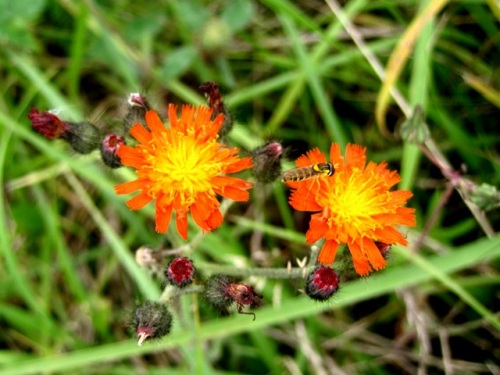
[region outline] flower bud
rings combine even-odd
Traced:
[[[98,129],[92,124],[88,122],[82,122],[80,123],[68,123],[70,126],[69,130],[62,138],[66,140],[71,146],[75,151],[81,154],[87,154],[91,152],[99,147],[101,142],[101,135]]]
[[[318,266],[306,277],[306,284],[305,289],[306,293],[309,297],[318,301],[325,301],[329,299],[338,289],[339,279],[336,273],[332,268],[325,266]]]
[[[60,138],[69,131],[69,125],[65,122],[60,119],[55,115],[47,111],[39,112],[36,108],[32,108],[29,113],[28,117],[32,123],[33,129],[44,136],[48,139],[53,139]]]
[[[238,314],[244,314],[253,315],[255,321],[255,314],[251,312],[243,312],[243,307],[247,305],[253,308],[260,306],[262,296],[256,293],[253,289],[253,287],[239,282],[238,279],[224,274],[215,274],[206,282],[205,289],[205,297],[212,306],[214,308],[222,312],[227,312],[227,310],[233,302],[236,302]]]
[[[129,132],[131,127],[136,123],[140,123],[145,126],[145,115],[148,110],[150,110],[150,107],[145,97],[138,93],[131,93],[129,96],[127,101],[128,105],[128,112],[125,118],[123,123],[125,129],[127,133]]]
[[[388,254],[391,249],[392,246],[389,244],[383,242],[375,241],[374,242],[375,244],[379,250],[381,254],[384,259],[387,259]]]
[[[480,186],[475,186],[471,192],[471,200],[481,209],[485,211],[490,211],[496,208],[500,207],[500,193],[495,186],[483,182]]]
[[[172,260],[168,265],[165,271],[165,275],[170,282],[172,284],[180,288],[182,288],[188,285],[193,281],[196,271],[196,270],[191,260],[185,257],[177,257]]]
[[[77,123],[62,121],[58,116],[46,111],[40,112],[34,107],[27,116],[31,120],[33,129],[47,138],[52,139],[60,138],[68,142],[75,151],[82,154],[86,154],[96,149],[99,145],[101,136],[99,130],[92,124],[87,122]]]
[[[146,301],[135,309],[132,319],[132,327],[138,338],[138,345],[141,346],[147,340],[153,338],[160,338],[166,335],[170,332],[172,323],[172,316],[165,304],[158,302],[150,301]]]
[[[220,129],[218,134],[222,138],[226,136],[231,130],[233,126],[233,122],[232,117],[229,111],[225,108],[219,89],[218,85],[214,82],[209,81],[199,86],[200,91],[206,95],[209,107],[213,110],[211,120],[213,120],[220,114],[224,114],[224,122]]]
[[[101,144],[101,155],[103,162],[107,165],[112,168],[117,168],[122,166],[120,158],[117,154],[118,149],[121,145],[125,144],[125,139],[121,136],[114,134],[108,134],[103,140]]]
[[[252,175],[259,181],[263,183],[269,183],[277,179],[281,174],[281,157],[283,153],[283,147],[278,141],[272,141],[251,151],[251,154],[253,162]]]

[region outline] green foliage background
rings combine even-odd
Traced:
[[[485,232],[458,193],[450,189],[440,170],[415,146],[395,137],[384,137],[374,121],[375,101],[383,83],[324,1],[250,0],[129,1],[0,0],[0,180],[3,188],[0,203],[0,374],[56,373],[73,374],[193,374],[308,374],[468,373],[498,373],[499,340],[498,300],[500,236]],[[394,248],[389,268],[372,277],[347,283],[331,301],[321,304],[303,297],[301,280],[250,279],[266,299],[254,322],[247,315],[216,316],[195,295],[176,298],[171,304],[177,318],[171,336],[139,347],[127,334],[126,317],[139,300],[159,298],[165,283],[140,269],[133,256],[140,245],[163,250],[184,245],[174,233],[163,237],[154,232],[152,208],[130,213],[112,186],[133,177],[131,170],[110,170],[99,162],[97,153],[86,157],[73,154],[63,142],[51,142],[32,132],[27,115],[30,108],[57,109],[64,120],[91,120],[104,130],[118,127],[124,115],[124,102],[130,92],[143,92],[158,111],[165,113],[167,103],[204,103],[197,87],[205,81],[217,81],[237,122],[229,142],[247,151],[269,139],[279,139],[288,149],[286,168],[292,167],[292,160],[315,146],[325,152],[333,142],[365,145],[370,160],[387,162],[403,176],[402,186],[415,192],[409,206],[416,207],[418,226],[407,233],[411,244],[422,243],[418,250]],[[411,106],[422,105],[434,141],[456,170],[478,184],[485,182],[497,187],[500,179],[499,146],[500,39],[498,2],[493,1],[461,0],[450,2],[420,30],[410,59],[396,85]],[[204,236],[190,255],[207,275],[219,266],[253,267],[249,248],[257,242],[268,266],[283,267],[310,254],[304,238],[310,215],[292,212],[287,203],[287,189],[278,182],[268,186],[256,186],[249,203],[232,205],[222,228]],[[371,50],[384,65],[413,20],[417,18],[428,1],[352,0],[341,4]],[[404,117],[396,104],[390,104],[387,131],[396,135]],[[498,210],[485,213],[494,230],[500,226]],[[190,239],[196,237],[195,226],[190,228]]]

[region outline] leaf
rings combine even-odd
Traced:
[[[181,47],[175,50],[168,55],[165,59],[161,68],[161,71],[163,79],[168,80],[181,76],[185,72],[189,69],[192,63],[197,55],[197,50],[192,46],[188,46],[184,47]]]
[[[234,0],[223,10],[221,16],[222,20],[226,23],[232,32],[235,33],[245,28],[250,22],[253,17],[254,13],[254,8],[253,3],[247,0]]]

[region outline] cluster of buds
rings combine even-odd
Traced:
[[[39,111],[33,107],[28,115],[34,130],[48,139],[60,139],[66,141],[76,153],[87,154],[99,148],[101,153],[102,159],[105,164],[112,168],[116,168],[121,166],[117,153],[118,148],[125,143],[125,139],[121,136],[113,133],[107,134],[103,134],[96,126],[89,122],[74,122],[64,121],[54,114],[48,111]]]
[[[48,139],[60,139],[66,141],[76,153],[87,154],[95,150],[99,149],[104,163],[111,168],[117,168],[122,166],[121,162],[117,152],[120,146],[126,144],[125,138],[118,133],[102,131],[90,122],[71,122],[63,120],[53,113],[49,111],[40,111],[33,107],[28,115],[34,130]],[[123,121],[123,134],[128,134],[131,127],[136,123],[145,124],[145,114],[150,108],[145,97],[138,93],[133,93],[129,95],[127,102],[128,106],[127,113]]]
[[[70,144],[74,151],[83,154],[88,154],[99,147],[101,136],[99,130],[92,124],[88,122],[83,122],[79,123],[63,121],[53,113],[46,111],[39,112],[36,108],[32,108],[27,116],[31,120],[33,129],[44,136],[49,139],[60,139],[64,140]]]
[[[209,278],[204,285],[203,290],[203,294],[210,306],[222,313],[227,313],[230,306],[235,302],[238,313],[252,315],[255,321],[255,314],[252,312],[246,312],[242,310],[246,306],[253,308],[259,307],[261,302],[262,296],[255,292],[252,286],[242,283],[236,278],[222,274],[218,274]],[[135,309],[131,317],[130,322],[131,329],[138,338],[138,344],[141,345],[148,339],[157,339],[167,335],[170,331],[172,324],[172,317],[165,302],[158,302],[146,301]],[[181,289],[193,283],[196,275],[196,269],[193,263],[189,258],[183,257],[176,257],[170,261],[164,271],[164,275],[170,284]],[[148,255],[147,259],[155,259],[153,255]]]

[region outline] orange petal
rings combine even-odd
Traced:
[[[404,207],[398,207],[396,210],[396,214],[400,217],[399,222],[400,225],[403,225],[412,227],[416,226],[416,219],[415,210],[414,208]]]
[[[317,202],[317,192],[319,185],[315,179],[299,181],[300,186],[297,190],[293,191],[289,199],[289,204],[295,209],[301,211],[319,211],[323,208]]]
[[[217,209],[213,211],[207,221],[209,226],[211,229],[212,230],[219,227],[223,222],[223,217],[219,209]]]
[[[396,205],[400,206],[406,204],[407,200],[411,198],[414,194],[410,191],[406,190],[397,190],[392,192],[391,193],[391,201]]]
[[[356,273],[362,276],[368,275],[372,270],[369,262],[366,256],[364,255],[360,245],[357,241],[348,243],[348,247],[352,257],[353,263]]]
[[[366,149],[358,145],[352,144],[348,144],[346,148],[345,155],[345,163],[351,165],[360,169],[364,169],[366,162]]]
[[[135,148],[126,145],[122,145],[117,149],[117,154],[120,158],[123,165],[130,166],[137,168],[140,168],[144,163],[144,158],[140,152]]]
[[[157,198],[156,203],[156,213],[155,211],[156,225],[155,230],[159,233],[165,233],[168,229],[171,219],[173,209],[172,205],[166,205],[168,206],[161,205],[161,200]]]
[[[139,123],[136,123],[130,130],[130,134],[139,142],[145,144],[149,142],[152,138],[152,136],[150,132],[146,129]]]
[[[116,193],[120,195],[124,194],[128,194],[144,188],[145,184],[143,180],[137,179],[135,180],[134,180],[117,185],[114,188]]]
[[[177,107],[173,104],[169,104],[168,109],[168,115],[170,127],[172,129],[177,129],[178,127],[177,111]]]
[[[318,262],[324,265],[329,265],[333,264],[339,244],[336,241],[332,240],[326,240],[320,252],[318,258]]]
[[[187,240],[188,236],[188,226],[187,217],[187,213],[188,212],[179,210],[180,211],[176,211],[176,227],[179,234],[184,240]]]
[[[127,206],[132,210],[138,210],[142,208],[152,200],[152,198],[145,192],[141,192],[141,193],[135,196],[126,202]]]
[[[374,238],[375,240],[389,244],[394,244],[398,243],[405,246],[409,243],[404,236],[394,228],[391,225],[386,227],[377,229],[374,232]]]
[[[245,169],[251,168],[253,164],[252,160],[249,156],[245,158],[241,159],[229,165],[226,169],[226,173],[230,174],[238,172]]]
[[[146,114],[145,116],[146,122],[148,126],[153,134],[158,134],[162,133],[166,131],[166,129],[163,123],[155,110],[149,110]]]
[[[343,159],[340,152],[340,145],[336,143],[332,143],[330,150],[330,160],[337,168],[337,165],[341,165],[343,161]]]
[[[328,226],[327,220],[322,219],[322,213],[318,214],[315,214],[311,217],[309,230],[306,233],[306,241],[309,245],[317,241],[321,238],[325,236],[325,234],[329,227]]]
[[[237,178],[225,176],[217,176],[213,178],[210,181],[213,187],[214,186],[213,190],[218,194],[227,198],[237,201],[247,201],[249,197],[249,194],[246,190],[250,189],[252,186],[251,182],[250,182]]]
[[[373,241],[367,238],[363,238],[362,243],[363,248],[362,249],[373,269],[378,270],[384,269],[387,263],[383,257],[380,251]]]
[[[211,231],[213,228],[209,226],[208,220],[210,216],[214,210],[218,210],[219,202],[213,197],[211,197],[206,194],[199,194],[197,197],[196,202],[190,207],[190,211],[194,221],[200,228],[206,231]]]
[[[243,201],[248,201],[249,197],[249,193],[248,191],[237,188],[231,186],[227,186],[222,189],[214,189],[218,194],[226,198],[236,201],[245,202]]]
[[[322,152],[317,148],[314,148],[298,158],[296,161],[296,165],[301,168],[304,167],[310,166],[314,164],[321,163],[327,163],[326,158]]]

